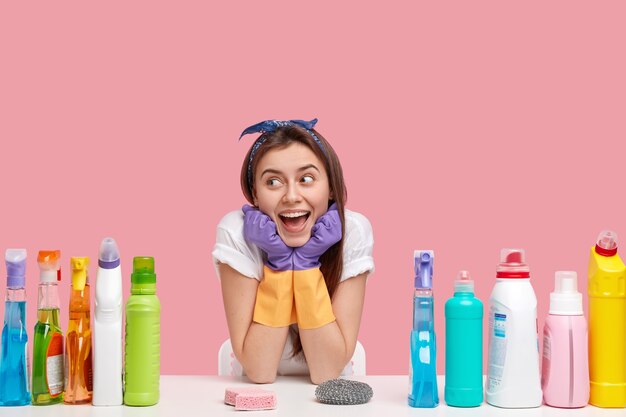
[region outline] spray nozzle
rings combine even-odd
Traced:
[[[38,263],[40,270],[40,282],[44,282],[49,283],[61,280],[60,269],[60,258],[61,254],[60,250],[54,250],[52,251],[39,251],[38,256]]]
[[[87,275],[87,271],[89,263],[89,257],[72,257],[70,261],[72,272],[72,288],[75,290],[83,290],[85,286],[88,281]]]
[[[599,234],[595,248],[596,253],[606,257],[612,256],[616,254],[618,245],[617,244],[618,238],[616,232],[609,230],[604,230]]]
[[[433,264],[434,262],[434,251],[430,250],[418,250],[414,252],[415,272],[415,280],[414,284],[415,288],[426,289],[432,289]]]
[[[25,284],[25,277],[27,253],[26,249],[7,249],[5,253],[5,257],[7,272],[7,288],[24,288]]]

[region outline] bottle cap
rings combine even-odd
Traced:
[[[62,280],[61,279],[60,266],[60,258],[61,254],[60,250],[55,250],[51,251],[39,251],[38,256],[38,262],[40,270],[40,283],[50,283]]]
[[[434,251],[430,250],[416,250],[414,253],[414,262],[415,276],[414,285],[416,289],[432,289],[433,264],[434,262]]]
[[[577,273],[574,271],[557,271],[555,274],[555,291],[550,293],[550,305],[549,314],[558,315],[583,315],[582,294],[577,289]]]
[[[26,263],[27,253],[26,249],[7,249],[5,253],[5,257],[7,272],[7,288],[25,288],[25,281]]]
[[[457,275],[457,278],[455,282],[454,289],[455,292],[465,292],[474,293],[474,282],[471,278],[471,276],[469,272],[465,270],[461,270]]]
[[[500,258],[500,262],[497,267],[496,272],[496,278],[530,278],[530,272],[528,264],[525,261],[525,251],[522,249],[515,249],[505,248],[501,250]]]
[[[89,257],[72,257],[70,261],[72,272],[72,290],[83,290],[85,286],[88,281],[88,273]]]
[[[154,272],[154,257],[135,257],[133,260],[133,271],[131,275],[131,284],[152,284],[156,283],[156,275]]]
[[[107,269],[114,269],[120,265],[120,257],[118,248],[116,243],[114,239],[110,237],[107,237],[102,240],[100,247],[99,254],[99,259],[98,263],[100,268]]]
[[[617,244],[617,233],[613,231],[608,230],[604,230],[599,234],[595,248],[596,253],[603,256],[607,257],[614,256],[617,252],[618,245]]]

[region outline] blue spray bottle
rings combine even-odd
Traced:
[[[25,282],[26,258],[27,254],[25,249],[7,249],[5,256],[7,271],[7,292],[5,304],[5,316],[2,334],[2,354],[0,368],[0,406],[18,406],[30,404],[27,339],[26,322],[26,305]]]
[[[413,304],[413,328],[411,334],[410,392],[408,402],[411,407],[428,408],[436,407],[439,402],[436,369],[436,346],[434,326],[434,303],[432,289],[432,283],[434,252],[430,250],[415,251],[414,255],[415,267],[415,288]]]

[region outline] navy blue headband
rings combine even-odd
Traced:
[[[323,152],[326,157],[327,155],[326,150],[319,139],[312,130],[319,119],[316,118],[310,121],[298,120],[289,120],[285,121],[275,120],[267,120],[251,126],[245,129],[240,136],[239,141],[245,135],[255,133],[262,133],[252,146],[248,162],[247,173],[247,179],[249,188],[252,189],[252,163],[254,156],[258,149],[268,138],[263,134],[274,132],[278,127],[295,126],[303,128],[315,141]]]

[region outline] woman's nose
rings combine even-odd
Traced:
[[[295,203],[301,201],[302,197],[299,189],[297,185],[295,184],[289,184],[283,197],[284,202],[291,203]]]

